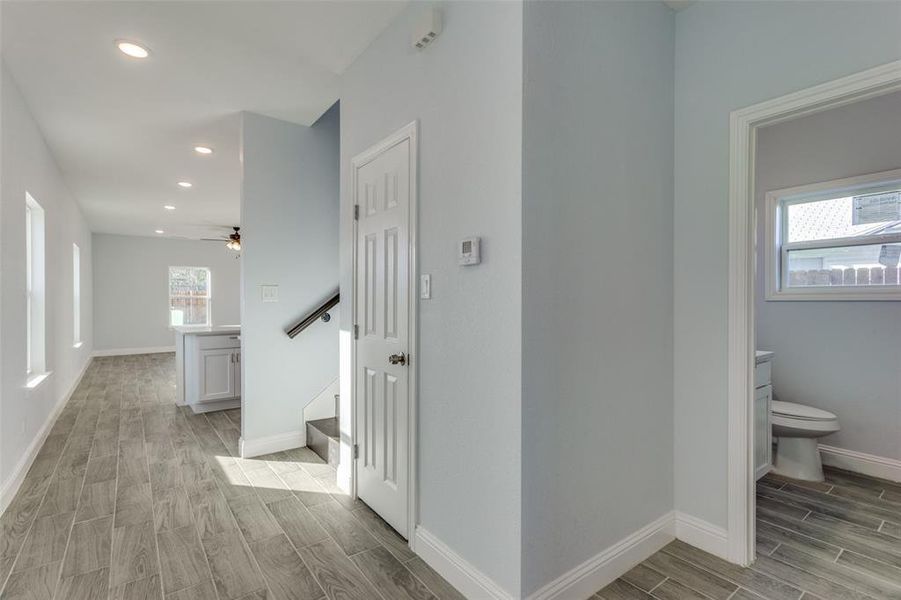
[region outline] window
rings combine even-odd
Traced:
[[[26,192],[25,205],[25,259],[26,281],[26,374],[29,387],[34,387],[46,376],[45,353],[45,312],[44,308],[45,292],[45,252],[44,211],[31,195]]]
[[[82,345],[81,334],[81,311],[80,266],[80,249],[78,245],[73,243],[72,250],[73,248],[73,341],[74,347],[78,348]]]
[[[169,267],[169,320],[170,326],[192,325],[210,325],[211,284],[210,269],[201,267]]]
[[[901,170],[886,172],[771,192],[766,196],[766,241],[767,245],[766,278],[768,300],[901,300],[901,272],[899,266],[901,255]]]

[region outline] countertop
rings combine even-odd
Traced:
[[[171,329],[183,335],[197,335],[201,336],[222,335],[233,335],[240,334],[241,329],[239,325],[225,325],[221,326],[176,326]]]
[[[762,362],[766,362],[772,360],[774,356],[774,352],[770,351],[761,351],[757,350],[756,353],[756,363],[758,364]]]

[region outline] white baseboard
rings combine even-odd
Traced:
[[[305,431],[301,430],[299,431],[293,431],[261,438],[250,439],[240,438],[239,443],[239,453],[242,458],[249,458],[295,448],[298,448],[306,445]]]
[[[6,510],[18,491],[27,473],[61,412],[81,381],[93,358],[89,358],[78,375],[65,394],[60,397],[53,409],[46,419],[41,429],[29,445],[25,452],[16,465],[10,477],[0,487],[0,515]]]
[[[474,599],[511,600],[513,596],[433,535],[418,525],[415,531],[415,551],[424,561],[462,593],[465,597]]]
[[[175,353],[175,345],[172,346],[145,347],[137,348],[129,348],[109,349],[95,350],[92,354],[93,357],[118,356],[131,355],[150,354],[161,353]]]
[[[688,544],[728,561],[728,538],[727,531],[706,521],[679,511],[675,511],[675,536]]]
[[[210,412],[233,409],[241,407],[241,397],[230,399],[200,403],[187,404],[192,410],[194,414],[200,414]]]
[[[889,480],[896,482],[901,482],[901,460],[887,458],[855,451],[820,444],[819,448],[823,464],[862,474]]]
[[[649,524],[634,532],[530,595],[528,600],[586,600],[630,569],[658,551],[674,539],[674,512],[668,512]]]

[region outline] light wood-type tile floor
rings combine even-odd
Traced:
[[[800,482],[772,475],[765,476],[757,485],[757,560],[749,569],[740,568],[677,540],[596,594],[595,599],[612,600],[710,600],[799,600],[901,600],[901,485],[827,467],[825,483]]]
[[[53,426],[15,498],[0,519],[0,596],[5,600],[33,599],[90,600],[258,600],[267,598],[293,600],[337,600],[458,599],[462,596],[408,549],[406,542],[362,502],[352,500],[335,486],[335,471],[305,447],[248,460],[237,458],[240,410],[197,415],[174,404],[174,355],[168,354],[96,358]]]

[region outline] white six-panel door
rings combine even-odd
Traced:
[[[358,212],[356,240],[355,322],[358,327],[355,358],[355,424],[358,453],[356,461],[356,491],[358,496],[404,537],[408,536],[409,486],[409,434],[411,426],[408,399],[410,334],[409,325],[410,254],[411,164],[413,158],[410,138],[406,138],[377,152],[361,164],[355,163],[354,194]]]

